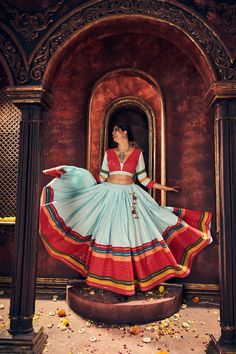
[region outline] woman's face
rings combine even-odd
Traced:
[[[122,131],[122,129],[117,126],[114,126],[112,133],[113,140],[116,142],[121,141],[119,140],[124,138],[125,133],[126,132]]]

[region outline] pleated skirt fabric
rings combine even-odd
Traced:
[[[189,274],[194,256],[212,241],[210,231],[211,213],[170,207],[160,207],[149,194],[135,184],[127,185],[115,184],[106,182],[98,184],[88,170],[71,166],[63,166],[64,173],[50,182],[43,190],[41,199],[40,220],[40,234],[46,248],[51,255],[84,276],[88,285],[125,295],[134,295],[137,288],[143,291],[148,291],[164,281],[173,277],[185,277]]]

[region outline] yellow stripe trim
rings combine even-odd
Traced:
[[[139,179],[140,183],[142,183],[149,178],[147,176],[141,179]]]
[[[71,237],[66,236],[66,234],[58,228],[54,221],[51,218],[51,216],[47,208],[46,207],[42,207],[42,208],[45,213],[46,218],[47,216],[47,221],[55,232],[56,232],[65,240],[73,244],[78,245],[79,243],[79,241],[75,240]],[[89,240],[85,240],[81,242],[85,242],[83,243],[88,244],[91,242]],[[81,237],[83,237],[82,234]]]
[[[142,260],[142,259],[147,257],[148,256],[153,255],[163,250],[162,246],[158,246],[154,250],[148,250],[143,253],[144,254],[136,255],[125,256],[119,255],[115,255],[111,253],[106,254],[98,252],[97,253],[94,249],[93,252],[93,257],[107,259],[114,259],[115,261],[128,262],[129,262],[130,258],[131,258],[135,261],[137,261]],[[165,249],[165,252],[168,253],[171,251],[169,249]]]
[[[79,268],[82,272],[82,273],[86,275],[87,273],[87,269],[80,263],[75,260],[71,257],[57,252],[51,248],[49,244],[48,245],[44,239],[43,240],[44,244],[49,253],[53,256],[58,259],[63,259],[67,261],[67,263],[69,263],[75,266],[76,266],[77,270]]]
[[[94,278],[88,275],[86,280],[89,282],[96,284],[103,285],[111,286],[118,289],[127,290],[131,290],[131,292],[134,288],[134,285],[127,285],[115,283],[111,281],[107,280],[100,280],[96,278]]]

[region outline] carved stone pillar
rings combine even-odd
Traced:
[[[35,291],[36,275],[38,232],[39,201],[40,185],[41,161],[41,139],[42,111],[50,104],[50,96],[45,91],[42,86],[22,86],[10,88],[6,90],[7,95],[12,98],[13,103],[17,104],[22,112],[22,118],[20,128],[19,162],[16,221],[15,236],[15,258],[12,279],[12,291],[10,309],[10,333],[15,336],[0,339],[0,353],[3,346],[6,353],[11,352],[21,352],[22,347],[27,347],[27,352],[38,353],[42,351],[46,337],[42,329],[36,334],[33,329],[33,319],[35,308]]]
[[[212,346],[216,353],[236,353],[236,82],[232,83],[219,83],[213,84],[206,96],[209,105],[215,105],[215,139],[216,173],[217,197],[218,220],[220,244],[220,274],[221,296],[221,321],[221,336],[218,342],[212,336]]]

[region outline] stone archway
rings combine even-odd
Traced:
[[[170,0],[165,2],[153,0],[144,1],[136,0],[113,2],[97,0],[96,1],[79,6],[58,20],[46,34],[35,48],[33,48],[27,59],[26,55],[9,28],[2,23],[0,25],[1,32],[0,41],[0,45],[4,59],[7,63],[14,78],[14,82],[18,85],[43,83],[47,85],[51,75],[52,69],[57,63],[64,56],[66,48],[72,47],[79,37],[83,40],[88,30],[91,34],[99,35],[101,29],[106,27],[109,22],[114,24],[123,22],[122,26],[116,30],[122,30],[123,23],[134,30],[134,21],[142,21],[153,22],[159,29],[158,35],[165,36],[169,33],[174,34],[173,39],[182,46],[182,51],[192,43],[192,49],[195,48],[198,59],[201,58],[199,65],[203,67],[208,67],[208,71],[212,81],[223,80],[235,80],[236,76],[236,70],[234,65],[232,56],[227,51],[219,38],[209,26],[191,10],[182,4],[174,2]]]
[[[75,40],[78,35],[84,36],[87,28],[93,30],[98,25],[104,26],[107,20],[111,19],[114,24],[118,21],[122,22],[126,17],[126,24],[134,19],[139,21],[143,19],[156,22],[159,28],[166,27],[172,33],[178,30],[178,41],[184,36],[192,41],[198,52],[198,56],[203,58],[209,67],[209,71],[215,76],[215,79],[230,80],[235,79],[236,72],[232,65],[231,58],[218,38],[202,20],[184,6],[176,3],[151,0],[146,1],[130,0],[129,2],[125,1],[115,2],[97,1],[91,4],[86,4],[74,10],[55,25],[50,35],[45,38],[35,50],[30,60],[29,79],[36,82],[44,80],[46,81],[51,65],[55,64],[63,50]],[[167,32],[164,29],[163,34]]]
[[[18,85],[27,84],[45,84],[48,88],[53,77],[53,70],[69,48],[75,44],[78,38],[82,39],[86,34],[86,30],[98,35],[97,28],[105,26],[106,22],[117,21],[121,23],[131,18],[135,21],[139,20],[152,22],[162,28],[160,32],[164,35],[168,28],[176,39],[180,33],[184,51],[192,44],[193,62],[196,57],[200,58],[199,69],[205,77],[208,85],[217,80],[225,81],[235,80],[236,75],[232,60],[219,39],[203,21],[184,6],[171,1],[166,2],[153,0],[145,1],[132,0],[128,1],[112,2],[109,7],[109,1],[99,1],[82,5],[58,21],[31,54],[28,64],[23,60],[17,47],[16,55],[12,55],[11,45],[6,49],[2,40],[0,48],[4,48],[3,56],[14,74],[14,82]],[[229,139],[229,131],[235,130],[235,118],[232,114],[232,109],[228,105],[227,98],[235,98],[235,86],[231,88],[220,87],[213,84],[208,96],[210,104],[217,102],[218,137],[220,140],[217,151],[218,157],[222,153],[227,163],[218,166],[218,172],[222,178],[220,199],[223,205],[227,210],[227,215],[233,215],[235,210],[235,204],[225,204],[233,188],[231,177],[233,176],[232,157],[235,153],[235,147],[233,139]],[[40,124],[41,110],[37,108],[42,102],[42,97],[45,96],[42,87],[34,88],[34,101],[36,107],[27,109],[25,105],[24,120],[25,129],[22,133],[22,143],[21,148],[23,153],[22,162],[31,148],[36,146],[32,161],[39,157],[40,151],[38,144],[40,139],[39,134],[30,129],[31,120]],[[230,308],[223,303],[222,308],[223,323],[222,328],[222,341],[226,343],[235,344],[234,340],[236,323],[235,316],[228,316],[235,307]],[[22,237],[25,232],[23,224],[28,225],[28,237],[31,232],[37,232],[37,226],[33,219],[33,215],[29,213],[24,213],[24,218],[18,220],[17,235]],[[16,102],[32,102],[32,87],[22,87],[18,90],[8,91]],[[233,262],[233,251],[235,247],[230,251],[231,242],[225,241],[222,247],[229,270],[234,269],[231,274],[235,275],[235,262]],[[34,169],[35,173],[31,176],[33,161],[26,166],[21,166],[21,172],[28,176],[28,181],[32,191],[32,183],[38,183],[39,177],[39,168]],[[24,313],[19,308],[14,314],[14,320],[18,319],[23,328],[29,324],[33,309],[32,305],[28,318],[24,318]],[[223,230],[229,235],[229,241],[232,240],[232,228],[233,222],[231,218],[226,219],[222,213],[221,225]],[[228,286],[224,294],[224,303],[235,297],[235,287]],[[24,185],[19,185],[19,204],[24,200]],[[35,146],[26,144],[35,133]],[[227,277],[226,283],[231,285],[236,281]],[[223,263],[222,275],[227,274],[227,267]],[[17,300],[14,293],[12,300],[13,310]],[[31,201],[25,200],[25,210],[31,205]],[[15,274],[14,287],[18,283],[17,274]],[[231,151],[230,160],[224,151]],[[38,203],[38,196],[37,192],[33,202]],[[3,41],[10,37],[4,32]],[[21,243],[21,251],[25,241],[23,237]],[[227,185],[227,180],[231,180],[231,184]],[[34,294],[29,301],[34,301]],[[36,90],[41,91],[38,96]],[[27,260],[25,256],[25,267]]]
[[[36,66],[30,70],[38,69],[37,73],[45,86],[50,89],[51,81],[54,76],[55,70],[60,63],[75,46],[78,46],[89,38],[100,38],[122,34],[125,30],[128,33],[140,33],[153,35],[167,40],[178,46],[178,48],[190,58],[200,73],[207,87],[214,81],[216,81],[219,75],[210,57],[199,45],[196,39],[192,40],[191,36],[177,26],[172,26],[172,23],[161,21],[151,16],[150,17],[131,15],[132,16],[123,15],[121,16],[109,17],[109,16],[83,27],[79,30],[75,31],[69,38],[65,38],[61,46],[58,47],[53,56],[48,56],[46,66],[40,65]],[[45,44],[49,49],[51,45],[49,38]],[[37,51],[35,51],[35,62],[37,58]],[[33,66],[33,60],[30,65]]]

